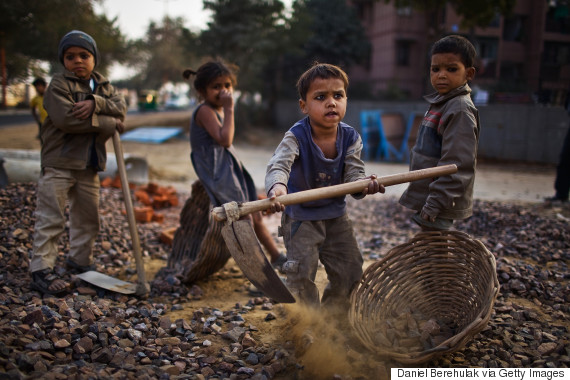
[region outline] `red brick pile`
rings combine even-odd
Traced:
[[[147,185],[138,187],[130,182],[128,187],[134,191],[134,202],[142,205],[134,205],[135,220],[140,223],[156,222],[161,223],[164,219],[164,215],[154,211],[179,205],[178,195],[175,189],[169,186],[167,187],[160,186],[154,183],[148,183]],[[101,187],[108,187],[121,188],[120,176],[113,178],[107,177],[101,181]]]

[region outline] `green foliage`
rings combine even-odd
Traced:
[[[61,37],[71,30],[76,29],[82,30],[91,35],[96,41],[101,54],[98,70],[104,72],[109,65],[115,60],[122,61],[125,56],[125,40],[117,26],[115,26],[116,20],[110,20],[104,15],[95,15],[93,8],[93,0],[21,0],[17,1],[0,1],[0,47],[5,50],[8,82],[12,83],[26,79],[28,75],[38,73],[38,60],[51,62],[53,71],[61,71],[57,56],[57,48]]]
[[[201,35],[203,54],[215,58],[219,58],[237,65],[239,69],[238,81],[240,90],[248,92],[260,92],[264,90],[265,84],[259,74],[262,72],[271,58],[279,54],[282,49],[281,45],[285,22],[283,13],[284,7],[283,2],[276,0],[203,0],[204,8],[213,11],[212,21],[208,23],[208,27]]]
[[[307,12],[308,16],[298,15],[302,23],[309,21],[304,47],[307,59],[334,64],[346,67],[354,63],[363,62],[368,56],[370,49],[370,45],[360,21],[353,7],[349,6],[345,0],[305,0],[305,9],[297,8],[301,12]]]
[[[199,41],[197,36],[183,26],[184,18],[172,18],[165,16],[160,25],[153,22],[148,26],[146,36],[142,39],[130,43],[130,51],[129,64],[140,72],[130,82],[131,86],[139,90],[144,89],[157,89],[167,82],[179,82],[183,80],[182,73],[187,67],[191,67],[197,63]]]
[[[277,63],[283,79],[284,86],[279,88],[279,96],[288,98],[292,97],[296,98],[295,84],[299,76],[315,61],[335,64],[346,69],[352,64],[364,62],[368,57],[370,50],[370,44],[355,10],[343,0],[295,0],[292,7],[292,15],[289,26],[286,30],[284,48],[281,54],[282,59]]]

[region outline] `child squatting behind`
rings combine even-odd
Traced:
[[[334,65],[317,63],[299,77],[297,85],[300,98],[299,103],[301,111],[308,116],[297,122],[285,135],[268,164],[265,181],[266,190],[270,200],[285,194],[370,178],[370,183],[361,193],[352,195],[355,199],[386,190],[376,182],[376,176],[365,177],[364,163],[360,158],[362,143],[360,135],[350,126],[341,121],[346,114],[348,78],[342,69]],[[323,306],[346,307],[351,292],[361,279],[363,259],[354,235],[352,224],[347,214],[345,196],[286,206],[276,201],[267,212],[283,212],[280,230],[287,252],[287,261],[283,266],[283,271],[287,276],[286,285],[298,301],[318,308],[321,301],[315,281],[319,259],[324,265],[329,281],[322,297]]]
[[[244,202],[257,200],[257,193],[255,185],[249,173],[238,158],[233,143],[235,130],[234,115],[233,89],[236,83],[236,78],[231,66],[220,62],[207,62],[199,67],[197,72],[189,69],[183,72],[184,78],[189,79],[191,75],[195,75],[194,87],[203,101],[192,114],[190,130],[191,161],[197,175],[208,194],[212,204],[216,207],[231,201]],[[261,212],[246,217],[253,221],[254,230],[259,240],[267,251],[275,268],[280,269],[282,264],[286,261],[285,255],[279,252],[275,243],[263,222]]]
[[[402,205],[417,212],[411,218],[424,230],[447,230],[451,228],[455,219],[464,219],[472,215],[473,199],[473,192],[480,125],[478,112],[470,97],[471,90],[467,82],[473,79],[475,74],[474,62],[476,55],[475,47],[465,38],[454,34],[438,40],[433,46],[431,52],[430,81],[436,92],[424,97],[430,104],[419,129],[415,145],[410,154],[410,171],[450,164],[455,164],[459,170],[455,174],[411,182],[399,201]]]
[[[99,54],[95,40],[85,32],[74,30],[65,35],[59,43],[58,56],[65,69],[63,73],[54,75],[45,93],[44,105],[48,115],[41,127],[41,174],[38,182],[36,216],[33,246],[33,254],[30,265],[32,276],[32,288],[43,293],[58,295],[66,292],[69,286],[54,269],[58,253],[58,241],[65,228],[64,206],[69,199],[70,227],[70,249],[65,264],[72,270],[83,272],[94,268],[93,243],[99,231],[99,194],[100,186],[98,172],[105,169],[107,156],[105,143],[117,130],[120,134],[124,129],[123,123],[126,113],[126,102],[105,77],[94,70],[98,62]]]

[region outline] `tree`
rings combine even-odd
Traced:
[[[146,88],[157,89],[167,82],[181,82],[184,69],[194,66],[198,60],[199,42],[198,37],[184,26],[184,18],[172,18],[165,16],[160,25],[153,22],[149,24],[145,38],[130,43],[131,55],[129,62],[132,66],[138,68],[139,74],[130,82],[139,90]]]
[[[282,2],[275,0],[204,0],[204,7],[213,11],[212,21],[201,35],[204,51],[214,58],[219,57],[236,64],[240,67],[239,78],[239,89],[248,93],[261,92],[267,112],[265,120],[270,121],[278,96],[296,96],[294,85],[299,75],[315,60],[346,66],[364,59],[369,52],[369,45],[360,22],[352,8],[343,0],[298,0],[293,2],[291,17],[286,17]]]
[[[34,0],[21,0],[17,1],[0,1],[0,52],[2,72],[2,84],[3,92],[2,103],[5,107],[5,88],[9,84],[24,80],[40,71],[38,61],[46,61],[51,63],[52,71],[60,68],[57,56],[57,49],[59,41],[69,30],[80,29],[93,36],[96,41],[101,54],[100,64],[97,69],[105,73],[106,68],[115,60],[123,60],[126,54],[124,49],[125,39],[115,25],[116,19],[110,20],[104,15],[95,15],[93,7],[93,0],[52,0],[48,1]]]
[[[208,29],[203,31],[201,35],[204,52],[214,58],[220,58],[235,64],[239,67],[239,84],[240,90],[251,93],[262,91],[264,86],[260,76],[270,57],[277,55],[282,48],[279,43],[283,30],[284,18],[283,14],[284,6],[282,2],[277,0],[203,0],[204,8],[213,10],[212,21],[208,23]]]
[[[361,62],[369,55],[370,45],[364,30],[354,8],[344,0],[296,0],[294,19],[297,20],[292,29],[298,27],[306,33],[306,39],[303,45],[306,59],[321,61],[346,67],[352,64]]]
[[[283,56],[280,63],[284,81],[294,85],[283,88],[279,95],[288,97],[297,96],[294,86],[299,75],[303,72],[315,61],[330,63],[340,66],[346,69],[353,64],[361,63],[367,59],[370,51],[370,43],[354,8],[344,0],[295,0],[292,6],[293,12],[286,35],[285,48],[282,52]]]

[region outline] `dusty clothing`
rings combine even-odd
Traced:
[[[325,158],[321,150],[313,141],[311,135],[311,129],[308,116],[295,124],[285,135],[268,164],[265,181],[266,192],[270,191],[273,186],[278,183],[286,185],[289,193],[355,181],[365,177],[364,164],[360,158],[360,154],[362,150],[362,142],[360,137],[354,129],[346,124],[341,122],[338,129],[336,145],[337,149],[337,157],[330,159]],[[292,218],[300,220],[319,220],[336,218],[346,213],[345,196],[328,199],[288,206],[285,211]],[[357,193],[354,198],[362,198]]]
[[[319,260],[324,264],[329,282],[322,298],[323,305],[334,304],[346,304],[351,291],[362,275],[362,256],[355,238],[351,222],[346,213],[345,196],[304,204],[297,207],[287,206],[283,214],[281,230],[287,252],[287,261],[281,269],[287,276],[287,285],[297,300],[315,306],[320,304],[318,289],[314,283]],[[364,178],[364,164],[360,158],[362,143],[360,136],[353,128],[343,123],[339,124],[336,143],[337,157],[333,159],[327,159],[311,137],[311,128],[308,116],[294,125],[285,135],[268,164],[265,183],[267,193],[277,183],[286,184],[289,193],[358,180]],[[354,197],[364,197],[361,193]]]
[[[54,267],[57,258],[59,237],[64,233],[65,219],[64,211],[67,199],[69,200],[70,212],[70,247],[68,258],[82,266],[92,265],[93,261],[92,247],[99,230],[99,178],[96,172],[91,169],[77,170],[47,168],[43,170],[38,182],[37,204],[35,213],[36,219],[33,244],[33,255],[30,265],[31,272]]]
[[[53,268],[58,254],[58,241],[65,228],[65,218],[64,214],[65,202],[69,199],[70,211],[70,250],[68,258],[79,265],[86,266],[93,263],[93,243],[99,231],[99,217],[98,213],[100,184],[97,171],[104,170],[107,156],[104,143],[114,134],[116,127],[116,118],[124,120],[126,112],[126,104],[122,95],[118,94],[108,80],[94,72],[92,76],[93,81],[80,80],[72,73],[67,71],[63,74],[55,75],[47,89],[44,98],[44,105],[49,114],[41,128],[41,138],[42,142],[41,159],[42,172],[38,183],[36,217],[32,258],[30,268],[32,272],[48,268]],[[76,102],[94,98],[95,107],[92,117],[85,120],[76,119],[72,114],[72,107]]]
[[[471,88],[466,84],[442,96],[437,93],[424,97],[430,104],[419,130],[415,145],[412,150],[410,160],[410,170],[414,170],[450,164],[457,164],[458,172],[451,175],[411,182],[400,199],[400,203],[406,207],[418,211],[424,210],[428,215],[451,219],[464,219],[472,215],[473,191],[476,167],[476,162],[480,125],[478,112],[470,97]]]
[[[252,178],[238,158],[233,145],[228,148],[219,145],[210,135],[207,130],[198,125],[196,118],[197,113],[200,108],[208,105],[202,104],[193,112],[190,129],[191,161],[198,177],[204,186],[214,206],[218,206],[231,201],[243,202],[257,200],[257,192]]]
[[[42,126],[40,136],[42,144],[41,155],[41,168],[50,167],[79,170],[90,166],[99,171],[105,170],[107,156],[105,146],[106,141],[114,134],[116,126],[116,118],[124,120],[127,108],[125,100],[106,79],[96,72],[92,74],[94,90],[92,90],[90,81],[81,80],[68,70],[63,74],[55,74],[46,91],[44,98],[44,106],[48,112],[48,116]],[[95,99],[95,109],[91,118],[81,120],[73,116],[72,109],[75,103],[88,99]]]
[[[282,270],[287,276],[286,284],[294,297],[304,303],[319,307],[319,292],[315,282],[319,259],[324,266],[328,277],[329,283],[323,293],[322,302],[325,306],[329,304],[338,306],[347,304],[350,293],[359,281],[362,275],[363,259],[355,238],[351,222],[346,214],[334,219],[310,221],[293,220],[285,212],[282,217],[282,225],[281,230],[287,252],[287,262],[283,265]]]

